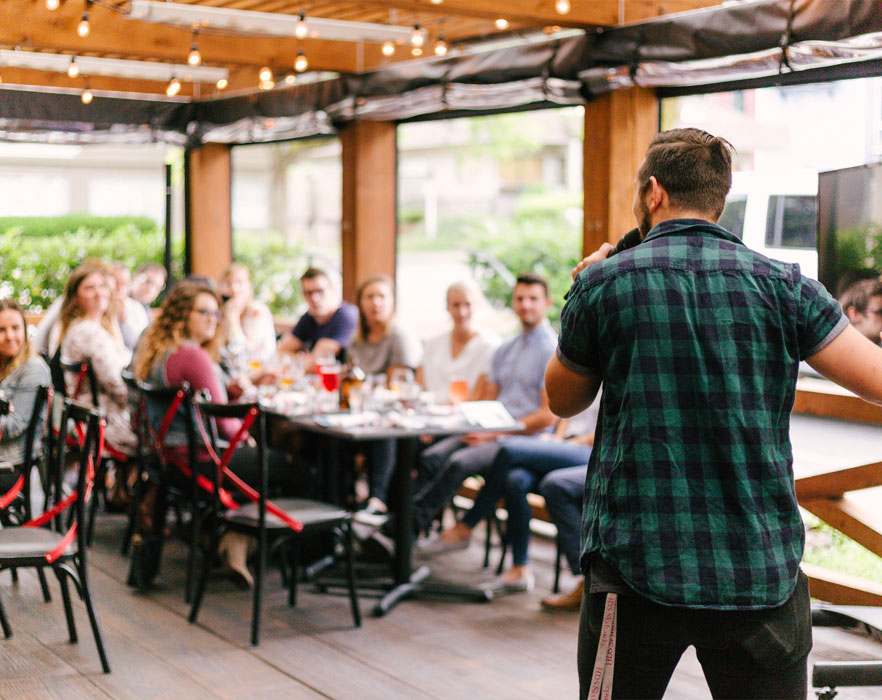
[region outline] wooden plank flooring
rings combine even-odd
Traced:
[[[257,649],[249,647],[250,595],[219,579],[211,581],[198,625],[187,624],[182,592],[184,548],[173,541],[166,551],[158,587],[147,595],[137,595],[124,585],[128,564],[117,552],[124,525],[120,516],[102,516],[90,558],[92,583],[113,673],[102,675],[83,606],[75,602],[80,644],[70,645],[56,583],[50,579],[53,603],[44,604],[33,572],[22,572],[17,586],[5,572],[0,579],[0,590],[15,637],[0,641],[0,698],[35,700],[41,698],[222,698],[232,700],[251,698],[323,698],[366,700],[575,698],[578,692],[575,671],[577,616],[545,614],[537,604],[551,586],[553,549],[549,543],[537,542],[533,552],[538,578],[536,591],[481,604],[434,600],[406,601],[384,618],[369,617],[374,598],[363,596],[364,626],[354,630],[346,596],[322,595],[303,587],[297,609],[289,609],[276,572],[271,573],[266,595],[262,643]],[[834,630],[816,629],[813,660],[854,660],[882,658],[882,644]],[[480,581],[489,575],[479,568],[483,549],[476,543],[469,550],[434,558],[433,564],[458,581]],[[701,700],[710,697],[693,653],[686,653],[665,697]],[[844,700],[882,699],[882,689],[844,689],[837,696]]]

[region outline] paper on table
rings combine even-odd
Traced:
[[[498,401],[472,401],[458,404],[459,410],[467,422],[472,425],[488,429],[511,429],[517,427],[518,423],[511,415],[502,403]]]
[[[379,414],[372,412],[364,412],[356,414],[341,413],[337,414],[325,414],[317,415],[313,418],[316,424],[326,427],[333,427],[346,428],[357,427],[374,423],[379,419]]]

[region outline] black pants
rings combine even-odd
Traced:
[[[661,698],[683,652],[694,645],[713,698],[757,699],[807,698],[807,656],[811,648],[811,615],[807,577],[800,572],[796,590],[791,598],[779,608],[754,611],[722,611],[675,608],[659,605],[637,595],[618,595],[613,698],[630,699]],[[578,660],[581,699],[587,698],[600,632],[606,593],[589,594],[586,587],[580,619]]]

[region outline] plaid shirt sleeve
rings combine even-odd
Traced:
[[[590,311],[589,291],[585,286],[581,274],[574,281],[561,314],[561,330],[557,352],[557,357],[565,367],[580,375],[599,374],[600,368],[597,340],[597,325]]]
[[[841,333],[849,323],[839,304],[820,283],[809,278],[800,277],[798,293],[799,310],[797,316],[797,333],[799,346],[800,360],[805,360],[820,351]]]

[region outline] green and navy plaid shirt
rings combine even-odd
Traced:
[[[574,283],[562,313],[558,357],[571,371],[601,376],[603,391],[596,440],[590,459],[583,512],[583,567],[597,554],[614,567],[634,591],[662,604],[715,609],[755,609],[779,606],[793,594],[805,537],[794,491],[789,425],[799,361],[816,354],[849,324],[840,307],[819,283],[801,276],[798,266],[774,261],[751,250],[729,232],[707,221],[683,219],[664,222],[652,229],[640,245],[585,269]]]

